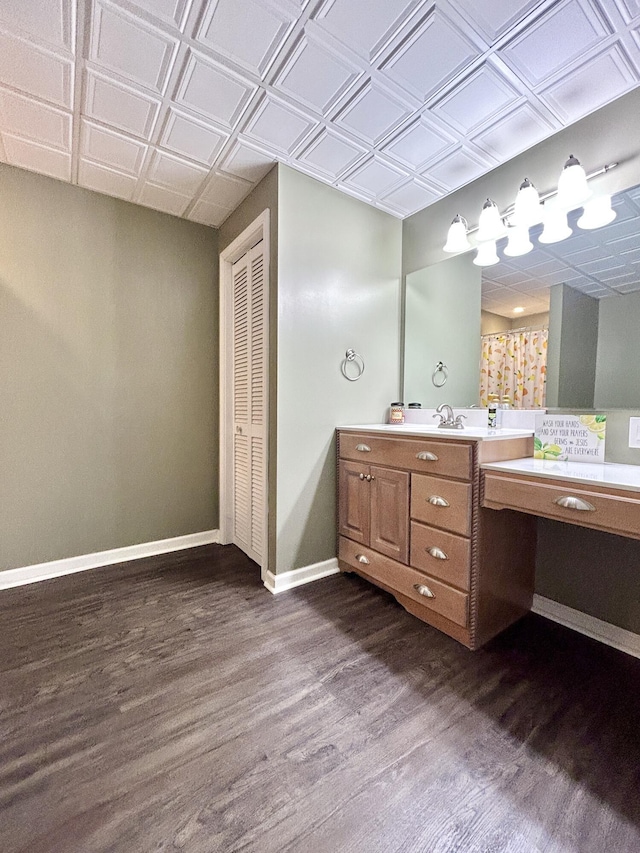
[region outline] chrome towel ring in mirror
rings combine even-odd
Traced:
[[[435,387],[442,387],[446,382],[448,378],[448,369],[446,365],[440,360],[436,365],[434,370],[432,374],[432,382]]]
[[[365,369],[364,359],[354,349],[350,348],[345,352],[345,357],[341,364],[341,371],[345,378],[350,381],[356,381],[361,377]],[[354,375],[349,375],[347,371],[348,366],[350,363],[354,363]]]

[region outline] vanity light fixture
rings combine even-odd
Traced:
[[[521,184],[515,199],[513,220],[515,225],[527,228],[542,222],[543,214],[543,206],[540,201],[538,191],[527,177]]]
[[[558,206],[567,211],[580,207],[591,195],[591,191],[588,186],[586,173],[578,160],[571,154],[569,158],[565,163],[558,182],[557,199]]]
[[[525,309],[524,307],[519,306],[513,308],[513,313],[515,314],[519,314],[524,313]]]
[[[449,228],[446,243],[442,250],[448,253],[459,253],[467,251],[472,247],[467,237],[468,229],[467,221],[463,217],[458,214],[454,218]]]
[[[478,242],[494,241],[506,235],[506,227],[503,221],[496,203],[492,200],[487,198],[480,213],[477,237]]]
[[[585,203],[583,213],[577,221],[577,225],[582,229],[593,229],[601,227],[610,223],[616,218],[617,214],[613,209],[611,203],[611,198],[608,194],[594,197]]]
[[[543,231],[538,239],[540,243],[547,244],[557,243],[569,237],[573,232],[567,221],[567,213],[558,207],[545,204],[543,221],[544,225]]]
[[[528,228],[520,225],[516,225],[508,228],[507,232],[508,238],[507,244],[503,251],[506,256],[515,257],[524,255],[533,250],[533,245],[530,240]]]
[[[491,240],[480,243],[478,247],[476,256],[473,260],[473,264],[481,267],[494,265],[500,260],[497,254],[495,240]]]

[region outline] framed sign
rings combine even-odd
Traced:
[[[606,414],[561,415],[539,414],[535,418],[534,457],[539,459],[593,462],[604,462],[606,423]]]

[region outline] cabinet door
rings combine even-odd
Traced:
[[[339,465],[339,534],[364,545],[369,545],[370,529],[370,484],[366,477],[370,475],[369,466],[354,462],[341,461]]]
[[[409,481],[410,473],[374,466],[370,466],[371,480],[371,514],[370,547],[383,554],[406,564],[408,560]]]

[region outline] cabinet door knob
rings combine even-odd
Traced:
[[[370,482],[376,479],[374,475],[369,474],[366,476],[366,480]]]
[[[371,564],[367,557],[361,554],[357,554],[356,557],[357,561],[363,564],[367,565]]]
[[[422,451],[416,454],[417,459],[425,461],[438,461],[438,456],[430,451]]]
[[[443,507],[449,507],[450,505],[444,498],[438,495],[433,495],[428,498],[428,502],[434,506]]]
[[[575,496],[563,496],[554,500],[554,503],[561,507],[574,510],[583,511],[595,511],[597,508],[590,503],[583,499]]]
[[[359,474],[359,479],[362,480],[366,479],[365,478],[364,472]]]
[[[360,443],[356,445],[356,450],[360,452],[371,452],[371,448],[367,445],[363,443]]]
[[[448,558],[447,554],[439,548],[433,545],[432,547],[425,549],[430,555],[436,559],[443,560],[447,560]]]
[[[414,589],[421,595],[425,597],[433,599],[436,597],[429,587],[424,584],[414,584]]]

